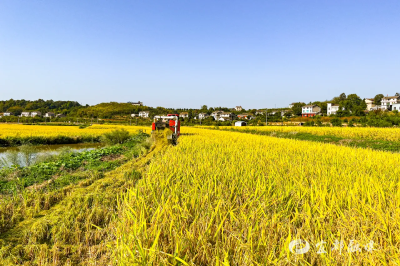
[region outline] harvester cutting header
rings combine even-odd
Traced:
[[[179,115],[177,114],[169,114],[166,116],[156,116],[154,117],[154,121],[152,124],[152,135],[153,135],[158,131],[163,131],[168,130],[166,133],[165,131],[168,141],[175,145],[177,144],[177,140],[180,135],[180,126]]]

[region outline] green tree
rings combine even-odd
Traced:
[[[19,106],[15,106],[8,108],[8,110],[6,111],[14,113],[14,115],[19,115],[23,112],[23,108]]]
[[[293,115],[294,114],[298,116],[300,116],[302,113],[302,107],[306,105],[305,103],[302,103],[298,102],[300,103],[295,103],[293,107],[292,108]]]
[[[366,108],[366,103],[356,94],[351,94],[347,96],[346,100],[345,100],[341,103],[339,108],[340,108],[344,107],[346,111],[350,112],[351,114],[361,116],[359,115],[364,115],[364,111]]]
[[[384,99],[384,95],[382,94],[377,94],[374,98],[374,104],[377,105],[381,105],[381,101],[383,97]]]
[[[338,118],[334,118],[330,120],[332,121],[331,122],[332,126],[337,127],[341,127],[342,125],[342,120]]]

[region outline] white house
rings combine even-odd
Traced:
[[[365,102],[367,106],[366,110],[370,111],[374,109],[372,108],[375,107],[374,100],[373,98],[367,98],[366,97]]]
[[[338,104],[328,103],[327,104],[327,113],[328,115],[332,115],[337,114],[335,113],[339,110],[339,106]]]
[[[7,112],[3,113],[3,116],[11,116],[15,115],[11,112]]]
[[[235,126],[245,126],[248,124],[244,121],[237,121],[236,123],[235,121]]]
[[[392,104],[392,111],[396,110],[399,111],[400,111],[400,103],[394,103],[396,104]]]
[[[184,118],[188,118],[189,116],[188,112],[183,112],[179,114],[179,117]]]
[[[261,115],[265,114],[265,111],[261,110],[257,110],[255,113],[255,115]]]
[[[139,117],[146,118],[150,117],[149,116],[149,111],[140,111],[139,113]]]
[[[200,113],[198,116],[199,119],[204,119],[210,116],[206,113]]]
[[[136,117],[140,115],[137,114],[131,114],[131,117]]]
[[[321,110],[321,108],[319,106],[315,105],[306,105],[302,107],[302,117],[312,117],[317,115],[320,114]]]
[[[29,117],[30,116],[30,112],[22,112],[21,115],[21,117]]]
[[[41,112],[37,111],[33,111],[35,112],[31,112],[31,117],[41,116]]]
[[[221,111],[215,111],[211,114],[212,118],[213,116],[215,120],[218,120],[220,116],[223,112]]]
[[[293,108],[295,104],[296,103],[291,103],[290,105],[289,103],[289,108]]]
[[[55,114],[53,112],[49,112],[45,114],[44,117],[48,118],[51,117],[55,117]]]
[[[235,109],[237,111],[241,111],[244,109],[240,106],[236,106]]]
[[[220,115],[221,118],[225,118],[230,120],[236,117],[237,116],[233,113],[229,112],[222,112]]]
[[[387,97],[383,97],[381,101],[381,105],[384,106],[390,106],[399,102],[400,102],[400,96],[389,96]]]
[[[380,110],[384,111],[388,110],[390,106],[382,105],[373,105],[375,106],[371,107],[369,111]]]

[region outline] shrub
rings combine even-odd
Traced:
[[[124,143],[126,141],[130,138],[129,132],[127,130],[123,129],[116,129],[118,130],[114,130],[108,133],[106,133],[101,137],[102,141],[108,144],[112,144],[111,145]]]
[[[331,122],[332,126],[337,127],[341,127],[342,125],[342,120],[338,118],[334,118],[330,120],[332,121]]]

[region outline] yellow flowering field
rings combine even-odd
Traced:
[[[292,126],[249,126],[245,127],[218,127],[221,129],[227,129],[234,128],[235,130],[250,131],[263,131],[288,132],[292,132],[307,133],[324,136],[325,135],[335,136],[349,138],[356,138],[376,140],[396,141],[400,141],[400,128],[378,128],[350,127],[314,127]]]
[[[399,265],[400,221],[400,155],[384,152],[318,143],[231,132],[186,127],[178,145],[165,148],[150,164],[134,188],[130,189],[121,199],[121,211],[115,231],[117,242],[115,250],[118,265]],[[348,130],[317,128],[317,132],[324,131],[349,134]],[[353,129],[359,137],[368,129]]]

